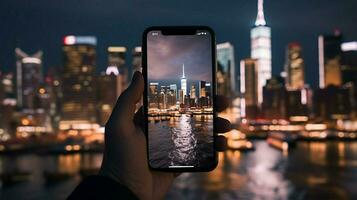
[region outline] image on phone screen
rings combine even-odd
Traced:
[[[214,65],[212,57],[214,53],[212,50],[212,37],[209,31],[198,31],[194,34],[186,35],[166,35],[159,31],[154,30],[148,32],[146,37],[147,45],[147,93],[148,139],[148,151],[149,163],[152,168],[161,169],[188,168],[202,169],[213,165],[215,160],[214,142],[213,133],[213,74]]]

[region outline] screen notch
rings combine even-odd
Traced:
[[[168,27],[170,28],[165,28],[161,29],[161,34],[164,35],[196,35],[197,31],[198,31],[197,27]]]

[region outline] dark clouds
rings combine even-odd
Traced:
[[[212,73],[211,75],[212,64],[210,36],[199,36],[195,35],[191,36],[188,35],[184,36],[165,36],[161,35],[157,36],[152,36],[149,32],[148,37],[148,78],[152,80],[174,79],[172,80],[179,79],[182,75],[182,65],[185,64],[185,75],[188,80],[207,80],[211,81]]]

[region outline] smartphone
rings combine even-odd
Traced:
[[[217,154],[215,150],[214,124],[215,116],[215,90],[216,49],[215,34],[211,28],[203,26],[192,26],[190,27],[150,27],[144,31],[142,48],[143,74],[145,81],[145,86],[143,102],[147,140],[148,163],[150,168],[154,170],[180,172],[200,172],[213,170],[217,165]]]

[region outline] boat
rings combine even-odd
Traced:
[[[287,132],[273,132],[268,135],[267,140],[268,144],[275,148],[276,148],[283,151],[287,151],[296,146],[297,135]]]

